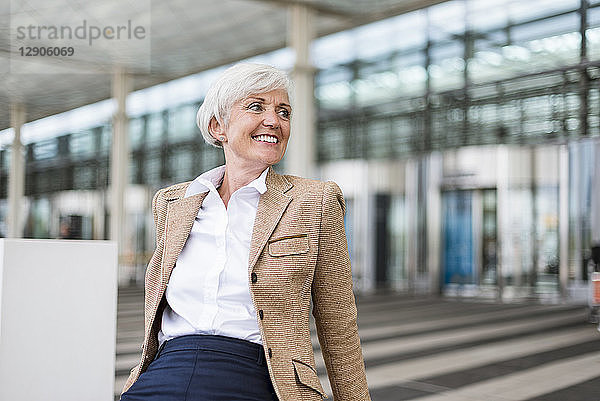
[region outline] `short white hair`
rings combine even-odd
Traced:
[[[227,69],[221,75],[210,87],[197,113],[196,122],[206,142],[216,147],[222,147],[222,143],[211,135],[209,128],[210,121],[214,118],[221,126],[227,126],[233,104],[252,95],[259,94],[279,89],[285,90],[291,99],[292,84],[290,78],[285,72],[267,64],[251,63],[238,63]]]

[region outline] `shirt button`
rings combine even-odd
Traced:
[[[264,317],[264,315],[263,310],[259,310],[259,316],[262,321]]]
[[[271,348],[268,348],[268,354],[269,358],[272,358],[272,352]]]
[[[251,281],[252,283],[256,283],[257,281],[257,277],[256,273],[252,272],[251,275]]]

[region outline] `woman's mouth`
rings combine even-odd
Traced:
[[[259,135],[252,137],[255,141],[260,142],[274,143],[278,143],[279,142],[278,138],[274,136],[268,135],[262,134],[264,135]]]

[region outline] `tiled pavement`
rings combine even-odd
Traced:
[[[600,335],[594,326],[585,321],[585,308],[577,305],[541,305],[532,303],[498,304],[488,302],[426,298],[413,298],[395,295],[379,295],[359,297],[359,326],[370,388],[373,401],[426,400],[469,401],[518,400],[555,401],[600,400]],[[116,375],[116,399],[131,367],[137,363],[143,334],[142,291],[135,288],[122,288],[119,293]],[[330,390],[322,360],[318,352],[318,343],[313,329],[313,343],[317,352],[317,366],[324,388]]]

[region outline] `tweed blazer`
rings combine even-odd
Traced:
[[[309,325],[311,304],[322,352],[335,401],[370,400],[366,379],[363,357],[357,327],[357,313],[352,287],[351,271],[343,220],[345,205],[341,191],[336,184],[277,174],[270,168],[266,177],[267,191],[260,197],[249,250],[248,281],[260,331],[271,380],[280,401],[320,400],[326,396],[316,372]],[[156,248],[147,268],[145,280],[145,333],[140,364],[133,368],[123,390],[127,390],[147,368],[156,355],[162,314],[166,304],[165,291],[172,270],[189,234],[206,192],[184,198],[189,181],[159,190],[153,198],[152,207],[156,228]],[[262,318],[257,314],[262,310]]]

